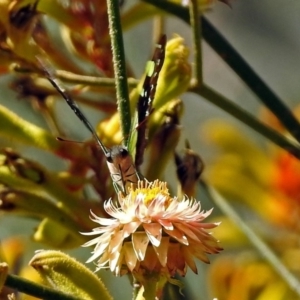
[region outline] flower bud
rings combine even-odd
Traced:
[[[37,10],[36,10],[38,1],[35,0],[30,3],[24,3],[24,1],[0,1],[0,22],[2,25],[2,36],[5,37],[2,41],[2,45],[5,45],[8,51],[12,51],[17,56],[24,58],[29,61],[34,61],[35,57],[38,53],[38,49],[36,44],[32,43],[31,39],[33,31],[36,21]]]
[[[191,66],[188,60],[189,52],[188,48],[183,44],[184,40],[181,36],[176,36],[167,42],[165,60],[158,81],[156,93],[153,106],[155,109],[159,109],[161,107],[166,103],[172,99],[176,98],[186,91],[189,86],[191,78]]]
[[[95,274],[85,267],[85,266],[69,256],[59,251],[39,251],[31,260],[29,263],[48,283],[52,287],[65,293],[70,294],[81,299],[91,300],[96,299],[104,299],[102,300],[112,299],[103,283]]]
[[[189,197],[195,197],[196,192],[195,191],[197,183],[202,172],[204,168],[203,162],[200,156],[191,149],[187,140],[186,145],[184,156],[180,156],[179,154],[175,153],[175,161],[177,168],[177,177],[179,181],[179,185],[178,196],[181,200],[186,194]]]
[[[157,179],[155,178],[160,178],[167,164],[172,156],[177,145],[180,137],[181,129],[179,124],[179,120],[182,113],[183,108],[181,100],[175,100],[168,103],[158,111],[154,115],[152,121],[149,125],[150,125],[149,152],[149,158],[148,163],[145,174],[146,178],[151,181]]]

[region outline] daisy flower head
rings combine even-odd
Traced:
[[[95,245],[91,256],[87,262],[96,261],[97,269],[108,268],[116,275],[122,275],[130,271],[135,276],[145,276],[145,274],[155,274],[169,278],[177,274],[185,276],[188,266],[197,274],[197,270],[194,257],[207,263],[209,262],[207,254],[217,253],[222,250],[218,242],[207,230],[216,227],[220,223],[201,223],[205,218],[209,216],[212,210],[205,212],[201,210],[200,203],[193,199],[185,198],[179,201],[176,197],[170,197],[166,183],[157,180],[153,182],[139,181],[137,187],[131,186],[127,195],[119,193],[117,206],[109,199],[105,204],[105,211],[113,218],[101,218],[92,213],[92,220],[101,226],[84,235],[97,236],[82,246],[87,247]]]

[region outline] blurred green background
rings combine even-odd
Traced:
[[[285,1],[281,0],[234,0],[231,8],[218,2],[205,15],[219,31],[244,58],[269,86],[292,108],[299,104],[300,86],[300,41],[299,37],[300,29],[300,2],[296,0]],[[182,132],[181,143],[177,149],[183,148],[183,143],[185,139],[189,140],[194,150],[200,154],[207,166],[215,153],[202,139],[201,125],[208,120],[216,118],[225,119],[239,128],[246,135],[251,137],[261,144],[264,139],[241,123],[200,97],[190,94],[186,94],[182,97],[185,107],[185,111],[182,122]],[[257,98],[241,80],[205,42],[203,42],[204,81],[210,86],[255,115],[259,112],[260,104]],[[145,64],[151,54],[151,43],[152,25],[151,21],[147,21],[124,33],[125,49],[129,62],[138,79],[143,73]],[[4,75],[0,79],[0,86],[1,92],[0,103],[8,107],[22,117],[42,127],[48,128],[42,117],[34,111],[28,102],[21,99],[16,99],[16,94],[9,87],[12,77]],[[63,101],[57,101],[57,111],[62,125],[70,139],[83,140],[90,137],[88,132]],[[28,220],[23,218],[7,217],[0,215],[0,239],[4,239],[12,235],[21,235],[26,237],[37,224],[35,220]],[[189,270],[186,283],[191,290],[189,299],[209,299],[204,276],[207,266],[199,263],[199,275],[194,275]],[[50,154],[30,148],[14,144],[24,155],[40,161],[52,170],[59,170],[63,168],[60,161]],[[187,44],[191,46],[191,29],[181,21],[169,16],[166,22],[166,33],[169,38],[175,33],[183,36]],[[131,291],[127,278],[118,278],[112,282],[109,272],[102,271],[103,277],[114,286],[117,282],[118,288],[109,288],[113,295],[118,299],[130,299]],[[80,249],[70,252],[84,261],[89,257],[89,249]],[[95,125],[100,117],[90,110],[85,108],[90,120]],[[174,182],[174,166],[170,166],[164,179]],[[27,260],[32,256],[34,249],[42,249],[43,245],[30,244]],[[0,140],[1,147],[13,145],[7,140]],[[203,208],[207,209],[211,208],[212,204],[204,201]],[[123,9],[132,5],[135,1],[127,1]],[[225,249],[220,255],[227,254]]]

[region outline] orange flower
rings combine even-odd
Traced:
[[[130,188],[128,195],[124,196],[120,193],[118,197],[119,207],[109,200],[105,203],[105,211],[114,218],[108,219],[99,217],[92,213],[92,220],[102,226],[84,235],[100,235],[82,246],[86,247],[95,245],[93,254],[87,262],[97,260],[97,270],[108,267],[117,275],[124,274],[130,271],[135,276],[143,276],[143,274],[158,274],[169,278],[177,273],[184,276],[188,266],[197,274],[197,270],[194,257],[208,263],[209,259],[206,254],[218,253],[222,249],[216,239],[205,230],[219,226],[219,223],[201,223],[205,218],[209,216],[212,210],[205,212],[201,211],[200,203],[193,199],[184,198],[181,202],[176,198],[170,197],[166,183],[157,180],[153,182],[139,181],[137,188]]]
[[[213,143],[220,148],[222,152],[213,163],[207,164],[207,171],[206,173],[209,183],[213,186],[227,198],[245,203],[265,219],[277,225],[296,231],[300,229],[300,224],[299,220],[300,212],[300,162],[290,154],[281,149],[269,148],[266,150],[258,146],[249,138],[244,135],[235,127],[228,123],[218,120],[213,120],[206,123],[203,131],[207,140]]]
[[[299,160],[294,157],[290,154],[283,151],[280,151],[277,156],[274,160],[278,167],[278,171],[273,181],[274,187],[282,191],[284,194],[292,199],[299,205],[300,199],[300,164]]]

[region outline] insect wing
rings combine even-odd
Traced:
[[[143,158],[144,151],[146,144],[147,120],[152,110],[152,106],[155,94],[160,71],[161,71],[164,62],[165,56],[166,39],[166,35],[163,35],[156,46],[152,60],[148,63],[146,75],[138,102],[137,107],[137,116],[136,120],[137,124],[135,124],[137,131],[137,138],[135,148],[135,164],[137,167],[141,165]]]

